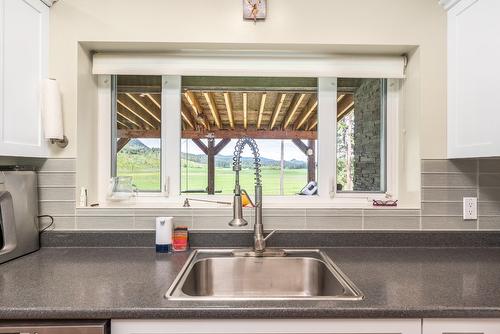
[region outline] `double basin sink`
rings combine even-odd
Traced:
[[[235,250],[227,249],[198,249],[193,252],[183,268],[167,292],[165,297],[172,300],[271,300],[359,300],[363,299],[363,294],[340,270],[326,254],[316,249],[285,249],[286,256],[272,257],[252,257],[240,256]]]

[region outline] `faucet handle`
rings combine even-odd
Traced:
[[[241,189],[241,193],[244,194],[252,206],[252,207],[256,207],[257,206],[256,203],[254,203],[248,193],[245,189]]]
[[[264,241],[268,241],[266,240],[268,239],[278,230],[274,230],[270,232],[264,239]]]

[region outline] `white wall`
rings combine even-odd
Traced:
[[[267,21],[256,24],[242,20],[242,1],[234,0],[61,0],[52,7],[50,20],[50,76],[59,80],[64,98],[65,124],[70,142],[69,147],[62,151],[52,151],[53,156],[75,157],[77,153],[76,137],[77,121],[77,112],[78,41],[217,43],[302,44],[389,45],[419,45],[420,79],[420,119],[421,123],[420,144],[422,158],[444,158],[446,154],[446,53],[446,21],[445,12],[436,0],[269,0],[269,15]]]
[[[406,145],[401,153],[400,193],[404,203],[419,203],[419,175],[421,158],[446,158],[446,13],[435,0],[268,0],[268,20],[255,24],[242,20],[242,0],[61,0],[52,7],[50,20],[50,76],[58,80],[62,89],[66,133],[71,144],[64,151],[51,147],[53,157],[79,157],[77,186],[84,185],[90,189],[94,188],[91,163],[96,159],[94,135],[91,122],[96,119],[96,96],[87,91],[96,87],[94,79],[90,74],[90,57],[78,43],[88,48],[161,50],[174,47],[187,49],[210,46],[216,48],[331,50],[346,52],[367,50],[378,53],[399,53],[410,50],[409,78],[403,87],[405,98],[401,124],[406,130]]]

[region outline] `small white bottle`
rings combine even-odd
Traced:
[[[173,217],[156,217],[156,252],[163,253],[167,253],[172,252],[172,241],[173,221]]]

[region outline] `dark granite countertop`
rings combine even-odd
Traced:
[[[81,319],[152,318],[342,318],[405,317],[415,318],[430,317],[500,317],[500,248],[423,248],[346,247],[324,249],[366,296],[362,301],[330,301],[194,302],[166,300],[163,296],[188,257],[188,253],[179,253],[174,255],[156,254],[153,248],[43,248],[39,251],[16,260],[0,265],[0,319]]]

